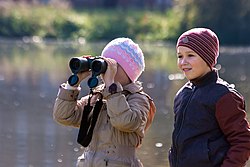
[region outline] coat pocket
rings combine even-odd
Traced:
[[[214,140],[208,140],[208,148],[209,152],[208,153],[209,159],[214,166],[220,166],[222,163],[228,151],[230,146],[229,145],[227,141],[226,141],[224,137],[219,137],[221,138],[218,138]]]

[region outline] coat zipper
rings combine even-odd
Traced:
[[[181,124],[177,134],[174,141],[177,141],[179,137],[180,133],[184,123],[185,114],[188,106],[191,100],[192,96],[193,96],[196,89],[196,87],[194,87],[192,91],[192,93],[189,98],[184,110],[182,114]],[[174,155],[176,158],[176,162],[172,162],[175,164],[174,167],[178,167],[178,160],[179,162],[178,157],[178,152],[176,144],[178,142],[174,142],[173,147],[175,148],[174,151],[175,149]]]

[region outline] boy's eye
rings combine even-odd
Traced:
[[[188,57],[192,57],[196,55],[191,54],[188,54]]]
[[[182,55],[177,55],[178,60],[179,59],[183,57]]]

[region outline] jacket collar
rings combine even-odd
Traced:
[[[135,93],[140,92],[143,90],[142,83],[143,82],[137,81],[135,82],[133,82],[124,86],[123,85],[123,90],[127,91],[131,93]],[[99,85],[93,89],[93,92],[102,92],[104,90],[105,86],[105,84],[100,84],[102,85]]]
[[[142,91],[143,87],[142,86],[142,82],[137,81],[132,83],[131,83],[127,85],[123,86],[123,89],[130,92],[130,93],[134,93]]]
[[[218,75],[218,71],[217,69],[213,69],[212,71],[203,76],[203,77],[192,80],[189,81],[195,86],[203,86],[213,82],[216,82],[219,76]]]

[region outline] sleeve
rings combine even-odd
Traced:
[[[112,126],[121,131],[128,132],[135,132],[141,136],[142,137],[144,137],[144,130],[146,125],[148,112],[149,112],[150,106],[148,98],[144,95],[137,93],[129,94],[127,99],[124,94],[120,93],[118,93],[111,95],[107,100],[107,112],[110,118],[110,119]]]
[[[223,96],[219,101],[216,106],[216,117],[218,121],[220,127],[226,137],[228,142],[229,142],[231,147],[229,149],[221,167],[243,167],[247,161],[250,155],[250,129],[249,124],[246,118],[245,105],[245,103],[243,97],[235,93],[231,92]]]
[[[54,120],[60,124],[68,126],[78,127],[80,126],[83,109],[84,107],[87,103],[87,96],[82,98],[79,100],[77,100],[80,90],[81,89],[67,89],[67,88],[66,84],[62,84],[59,89],[57,97],[55,101],[54,107],[53,110],[53,116]]]

